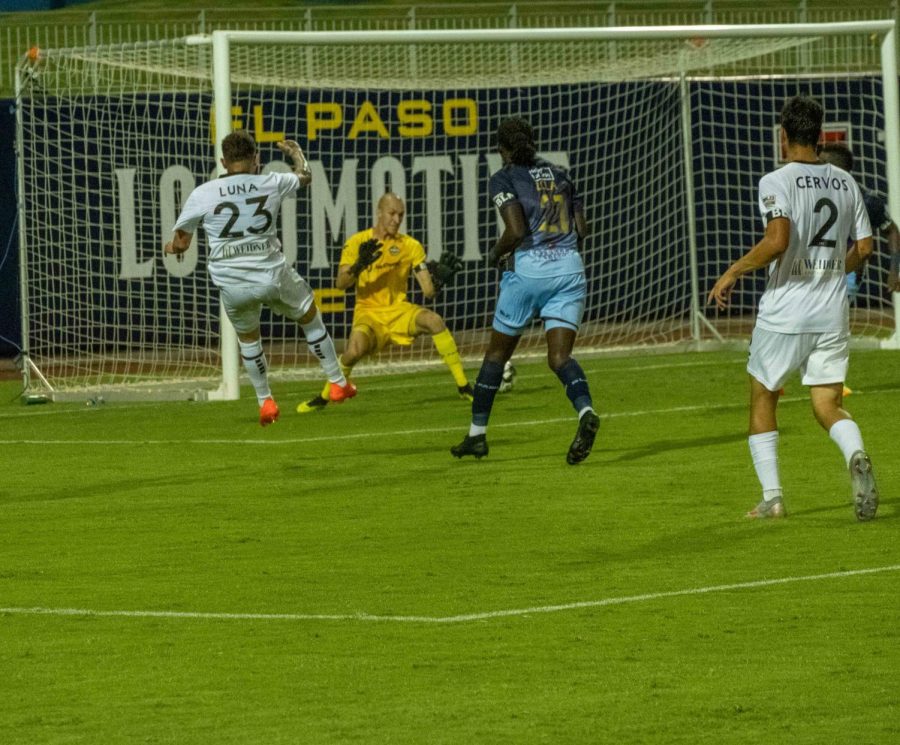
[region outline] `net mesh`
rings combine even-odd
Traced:
[[[488,177],[501,166],[492,137],[500,120],[516,114],[532,121],[543,156],[569,168],[584,197],[590,229],[585,258],[590,290],[579,344],[595,348],[644,347],[701,339],[740,338],[749,330],[763,277],[744,279],[729,314],[707,313],[698,331],[691,310],[726,265],[753,244],[762,232],[755,201],[758,177],[778,165],[777,120],[782,100],[797,93],[815,95],[826,107],[829,138],[846,140],[857,155],[856,176],[868,188],[886,195],[878,41],[867,36],[809,37],[413,44],[231,44],[233,125],[254,131],[267,168],[288,169],[274,143],[281,138],[298,139],[312,162],[314,185],[281,208],[280,233],[286,257],[316,289],[320,308],[339,348],[349,334],[354,298],[332,286],[341,246],[348,235],[370,226],[377,196],[391,188],[408,203],[404,231],[423,241],[432,259],[448,248],[465,260],[465,270],[430,304],[411,285],[411,298],[441,313],[466,358],[480,355],[492,315],[499,277],[483,259],[498,234],[498,217],[487,197]],[[182,263],[161,254],[179,209],[191,188],[213,175],[211,48],[177,41],[53,51],[20,67],[22,224],[26,341],[30,357],[55,389],[81,389],[129,383],[214,381],[220,374],[218,301],[206,272],[203,234]],[[888,263],[883,250],[869,264],[852,314],[855,333],[874,335],[890,332],[892,315],[883,289]],[[263,335],[274,371],[318,373],[295,324],[264,313]],[[408,348],[390,347],[372,362],[388,367],[436,358],[427,336]],[[696,203],[698,298],[691,287],[689,193]],[[691,184],[687,181],[682,120],[682,92],[689,96]],[[542,330],[535,324],[519,347],[525,353],[542,345]]]

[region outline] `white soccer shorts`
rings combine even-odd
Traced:
[[[261,308],[264,304],[275,313],[282,315],[292,320],[298,320],[305,315],[313,303],[314,297],[312,288],[292,267],[284,266],[271,283],[224,286],[220,287],[220,294],[223,306],[228,317],[238,334],[249,333],[259,328]]]
[[[789,334],[754,328],[751,341],[747,372],[771,391],[776,391],[783,387],[789,375],[799,368],[803,385],[811,386],[841,383],[845,381],[849,363],[849,334],[842,332],[803,333]]]

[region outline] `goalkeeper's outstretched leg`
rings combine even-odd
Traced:
[[[455,340],[439,314],[423,308],[415,317],[416,335],[423,333],[430,334],[435,348],[449,369],[456,385],[460,398],[468,402],[473,401],[473,390],[466,376]]]

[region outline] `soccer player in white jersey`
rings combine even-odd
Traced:
[[[816,150],[825,112],[815,99],[798,96],[787,100],[781,112],[781,142],[789,163],[759,181],[759,207],[766,229],[762,239],[723,273],[709,293],[708,300],[724,310],[737,279],[745,273],[767,266],[769,273],[752,336],[747,370],[750,376],[750,452],[764,495],[748,518],[778,518],[786,515],[778,467],[776,410],[781,386],[794,370],[800,369],[803,384],[809,387],[814,416],[841,450],[850,473],[856,517],[863,522],[874,517],[879,503],[873,470],[858,426],[843,407],[843,387],[849,360],[849,316],[845,274],[856,270],[873,250],[872,232],[861,191],[852,176],[840,168],[819,160]]]
[[[263,305],[299,323],[311,352],[317,357],[330,383],[330,398],[335,403],[356,396],[356,389],[341,372],[333,343],[314,301],[312,289],[285,260],[275,229],[282,200],[311,182],[311,171],[299,145],[293,141],[278,142],[278,147],[292,160],[293,172],[259,174],[260,161],[255,141],[247,131],[237,130],[222,140],[224,175],[195,188],[189,196],[174,227],[174,238],[165,245],[165,253],[179,255],[188,250],[195,230],[202,224],[209,244],[208,269],[212,281],[219,289],[224,309],[237,334],[244,367],[254,387],[260,408],[260,425],[267,426],[279,417],[279,409],[272,396],[268,381],[267,364],[260,337],[260,314]]]

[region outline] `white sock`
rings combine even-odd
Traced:
[[[782,489],[779,475],[777,450],[779,435],[778,430],[749,436],[748,441],[753,463],[759,480],[762,487],[764,500],[769,501],[782,496]]]
[[[469,433],[470,438],[478,435],[482,435],[486,434],[487,426],[481,425],[470,424]]]
[[[578,417],[579,421],[587,412],[590,412],[595,413],[594,409],[590,406],[584,408],[578,412]]]
[[[345,386],[348,382],[341,369],[332,339],[325,326],[320,313],[317,312],[313,320],[306,324],[301,324],[310,352],[318,358],[322,369],[328,380],[341,386]]]
[[[829,435],[842,451],[845,461],[848,466],[851,458],[854,453],[860,450],[864,450],[864,445],[860,429],[854,420],[848,418],[837,421],[829,430]]]
[[[254,388],[260,406],[265,399],[271,397],[271,393],[267,377],[267,363],[260,339],[250,343],[239,341],[240,352],[244,367]]]

